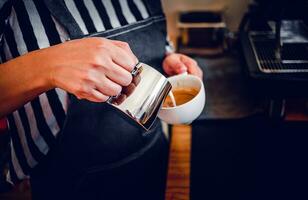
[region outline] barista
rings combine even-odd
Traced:
[[[40,0],[36,1],[24,0],[16,1],[9,0],[1,2],[0,21],[0,38],[1,42],[0,51],[1,58],[0,73],[0,117],[7,116],[10,130],[12,136],[11,145],[11,152],[10,171],[7,178],[11,183],[15,183],[25,178],[31,179],[33,199],[48,199],[51,193],[51,185],[48,185],[48,177],[38,176],[36,171],[45,171],[49,174],[48,164],[40,164],[44,161],[49,159],[49,155],[55,145],[57,136],[63,126],[69,103],[67,93],[71,93],[79,99],[85,99],[92,102],[105,102],[109,97],[119,94],[123,86],[129,85],[132,80],[130,72],[138,61],[127,42],[103,38],[95,38],[79,39],[65,42],[70,36],[68,28],[60,21],[61,17],[51,13],[49,8],[57,4],[62,5],[62,1],[58,0],[53,2]],[[64,0],[65,10],[75,21],[84,35],[92,33],[115,29],[141,21],[151,17],[151,4],[157,4],[158,0],[154,1],[130,0],[96,0],[82,1]],[[163,63],[163,69],[169,76],[185,72],[202,77],[202,72],[195,61],[187,56],[175,53],[166,54]],[[138,168],[151,171],[151,166],[157,166],[159,160],[146,160],[138,158]],[[126,192],[134,189],[117,188],[120,192],[112,199],[123,198],[130,199],[135,198]],[[133,168],[122,169],[121,177],[124,181],[134,173]],[[149,180],[145,177],[138,179],[139,185],[146,185]],[[117,186],[110,183],[110,185],[103,185],[111,191]],[[113,173],[109,173],[105,179],[112,180]],[[156,152],[146,152],[143,156],[150,156]],[[129,183],[124,186],[130,188]]]

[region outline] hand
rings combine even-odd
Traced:
[[[163,62],[163,68],[165,72],[169,75],[173,75],[180,74],[186,72],[187,72],[190,74],[197,76],[202,79],[203,75],[203,73],[198,64],[195,60],[185,55],[176,53],[172,53],[167,56],[166,57]]]
[[[132,80],[131,72],[138,61],[127,43],[119,41],[110,40],[101,38],[89,38],[85,39],[74,40],[35,52],[40,55],[32,58],[37,58],[36,62],[36,66],[45,65],[50,69],[50,82],[53,87],[57,87],[73,94],[80,99],[86,99],[95,102],[104,102],[111,96],[117,95],[122,91],[122,86],[126,86],[130,84]]]

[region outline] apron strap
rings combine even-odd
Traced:
[[[72,15],[71,14],[68,10],[63,0],[44,0],[47,7],[51,13],[67,30],[71,39],[77,38],[83,35],[83,33],[79,26]]]
[[[162,7],[161,0],[143,0],[144,3],[150,13],[150,16],[153,16],[164,15]]]

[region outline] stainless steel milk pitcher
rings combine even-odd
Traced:
[[[114,97],[110,97],[107,101],[108,103],[122,112],[129,117],[132,121],[146,130],[150,129],[156,118],[164,100],[169,93],[171,89],[171,85],[168,81],[166,77],[156,70],[148,65],[141,62],[137,64],[132,72],[133,80],[131,84],[123,88],[120,94]]]

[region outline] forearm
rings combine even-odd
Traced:
[[[39,66],[39,62],[35,57],[36,52],[33,52],[26,55],[19,57],[7,62],[0,65],[0,118],[10,113],[36,97],[40,94],[51,89],[52,87],[49,80],[49,73],[48,69],[44,66]]]
[[[136,64],[137,59],[131,50],[128,44],[120,41],[115,41],[102,38],[88,38],[84,39],[74,40],[43,49],[31,52],[22,56],[0,65],[0,118],[15,110],[36,97],[42,93],[54,88],[60,88],[74,95],[80,99],[85,99],[95,102],[105,102],[109,97],[118,95],[121,91],[123,86],[128,86],[132,80],[131,72]]]

